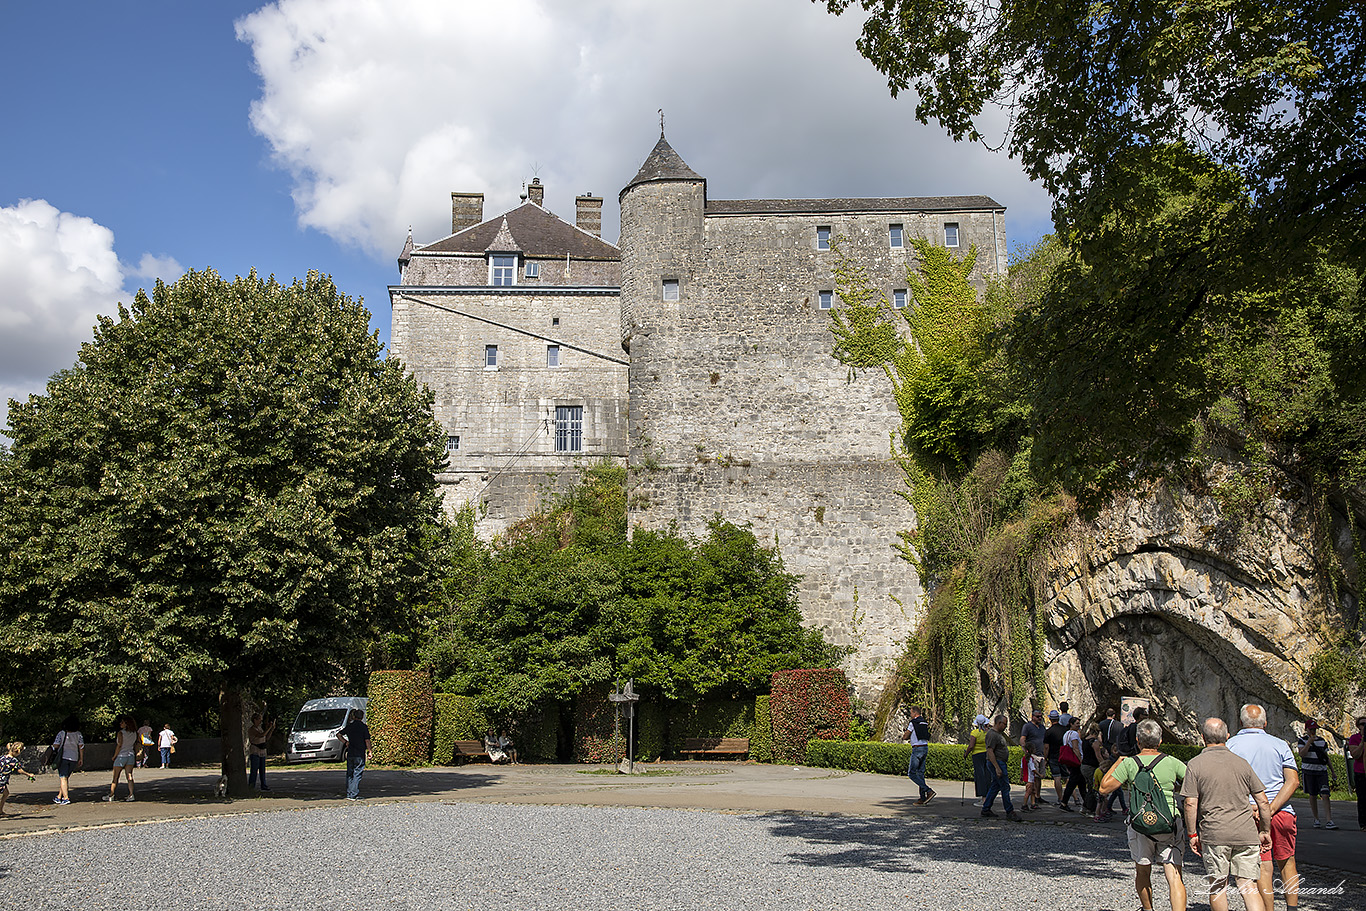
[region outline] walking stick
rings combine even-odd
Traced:
[[[964,779],[962,783],[960,794],[960,807],[965,806],[965,799],[966,779]]]

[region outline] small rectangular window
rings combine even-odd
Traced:
[[[946,247],[959,247],[959,227],[957,223],[946,223],[944,227]]]
[[[666,279],[662,283],[662,299],[666,301],[679,301],[679,281]]]
[[[446,450],[448,452],[457,452],[460,448],[460,436],[456,435],[449,435],[447,439]]]
[[[818,291],[819,305],[820,310],[828,310],[832,308],[833,295],[833,291],[824,290],[819,292]]]
[[[582,406],[556,406],[555,435],[555,452],[577,452],[582,451],[582,432],[583,410]]]
[[[515,279],[516,263],[517,257],[513,255],[493,255],[490,259],[490,284],[496,286],[513,286]]]
[[[552,326],[557,328],[560,324],[560,317],[552,317]]]
[[[485,369],[498,367],[498,349],[497,345],[485,345]]]
[[[907,298],[907,291],[904,289],[898,289],[893,291],[893,305],[895,309],[905,309]]]
[[[560,346],[556,345],[547,345],[546,354],[547,367],[552,368],[558,367],[560,363]]]
[[[889,231],[890,246],[895,249],[903,247],[903,224],[890,224]]]
[[[524,269],[524,275],[528,278],[535,278],[539,277],[539,263],[535,262],[526,262]]]
[[[828,226],[818,226],[816,229],[816,248],[819,250],[830,250],[830,240],[831,228]]]

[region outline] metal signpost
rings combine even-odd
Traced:
[[[621,707],[625,704],[627,715],[627,746],[626,757],[618,766],[618,771],[628,774],[634,774],[633,747],[634,716],[635,704],[639,699],[633,688],[633,679],[628,679],[623,687],[608,694],[608,700],[614,703],[617,711],[614,727],[614,739],[620,736]]]

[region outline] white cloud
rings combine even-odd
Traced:
[[[141,258],[137,266],[129,270],[129,276],[138,279],[140,283],[152,287],[158,279],[168,284],[175,282],[186,270],[173,257],[167,256],[158,257],[146,252]]]
[[[860,19],[831,17],[821,5],[796,0],[457,0],[281,0],[238,21],[238,37],[251,46],[263,87],[250,119],[292,176],[300,223],[381,256],[396,254],[411,223],[419,242],[441,236],[449,229],[449,191],[484,191],[486,217],[515,205],[521,185],[538,165],[550,209],[572,217],[574,195],[590,190],[606,197],[604,234],[616,231],[615,194],[634,174],[657,138],[656,108],[665,109],[670,143],[705,178],[713,197],[988,194],[1009,207],[1010,224],[1035,234],[1047,221],[1048,199],[1011,161],[977,146],[952,144],[938,128],[915,124],[911,99],[890,100],[883,78],[854,50]]]
[[[132,295],[124,286],[127,278],[136,276],[174,278],[182,271],[172,258],[144,255],[137,268],[124,267],[115,252],[113,231],[89,218],[61,211],[44,200],[25,199],[10,207],[0,207],[0,427],[4,424],[10,398],[24,400],[30,394],[42,392],[50,375],[74,364],[81,344],[91,339],[98,314],[115,314],[119,300],[129,300]]]

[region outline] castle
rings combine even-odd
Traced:
[[[861,693],[877,692],[911,628],[922,596],[916,572],[893,550],[900,531],[916,524],[889,441],[901,418],[883,375],[854,375],[832,357],[828,310],[836,306],[833,241],[897,307],[907,306],[907,266],[914,264],[912,237],[977,254],[975,282],[1006,269],[1004,207],[985,196],[736,200],[708,199],[707,181],[688,167],[662,136],[620,196],[621,227],[618,247],[601,240],[601,197],[579,195],[572,226],[544,209],[544,187],[534,179],[521,206],[484,221],[481,193],[452,193],[452,234],[427,245],[404,244],[398,285],[391,286],[391,351],[434,391],[436,417],[448,434],[449,469],[439,477],[448,509],[474,504],[480,534],[493,535],[532,512],[545,489],[568,483],[579,466],[606,458],[627,464],[628,525],[700,533],[717,513],[779,546],[788,570],[801,576],[802,614],[836,643],[857,646],[846,669]]]

